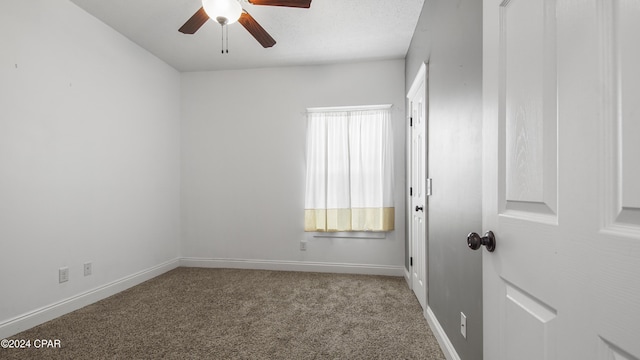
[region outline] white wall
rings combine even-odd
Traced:
[[[190,264],[202,266],[228,266],[255,267],[322,270],[328,264],[327,271],[349,271],[349,266],[355,266],[355,272],[389,271],[398,275],[403,275],[404,253],[404,60],[335,65],[188,73],[182,73],[182,228],[183,234],[182,255],[193,260]],[[389,233],[386,239],[315,239],[303,231],[304,207],[306,122],[305,111],[307,107],[365,105],[393,104],[392,112],[395,136],[396,194],[396,230]],[[301,252],[299,242],[309,238],[307,251]],[[315,263],[318,267],[306,267]]]
[[[104,289],[115,282],[174,260],[179,256],[180,219],[179,160],[180,74],[173,69],[66,0],[2,0],[0,7],[0,335],[14,332],[29,321],[11,327],[17,321],[80,297],[88,292]],[[58,284],[58,267],[69,266],[71,279],[65,284]],[[83,262],[93,262],[93,276],[83,277]]]

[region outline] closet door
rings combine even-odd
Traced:
[[[426,147],[426,113],[426,64],[423,64],[407,96],[409,103],[411,120],[411,178],[410,201],[411,253],[411,282],[412,288],[423,309],[427,310],[427,233],[426,214],[427,210]]]

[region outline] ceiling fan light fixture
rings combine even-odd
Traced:
[[[242,13],[242,7],[237,0],[202,0],[203,7],[208,16],[222,25],[228,25],[236,22],[240,17]]]

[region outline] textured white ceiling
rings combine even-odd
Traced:
[[[229,54],[221,54],[221,26],[210,19],[193,35],[181,34],[178,30],[201,6],[201,0],[70,0],[80,7],[180,71],[200,71],[314,64],[401,58],[405,56],[421,10],[424,0],[313,0],[310,9],[304,9],[253,5],[240,0],[242,5],[270,34],[277,42],[273,48],[264,49],[238,22],[229,26]]]

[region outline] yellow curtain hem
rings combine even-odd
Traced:
[[[395,220],[395,207],[383,207],[381,208],[359,208],[327,209],[305,209],[305,232],[352,232],[356,231],[367,232],[382,232],[394,230]]]

